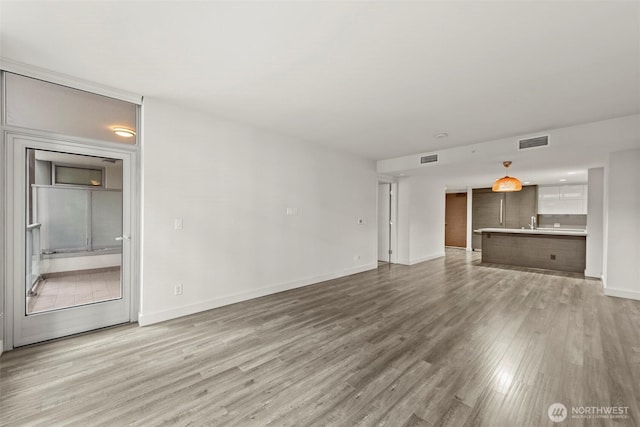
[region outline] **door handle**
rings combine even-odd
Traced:
[[[129,241],[131,240],[131,236],[129,234],[125,234],[122,236],[116,237],[115,240],[117,241],[121,241],[125,240]]]

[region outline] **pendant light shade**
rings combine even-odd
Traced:
[[[522,183],[517,178],[506,175],[503,178],[497,179],[494,183],[492,187],[492,191],[497,192],[513,192],[522,190]],[[504,161],[503,164],[507,171],[512,162],[510,161]]]

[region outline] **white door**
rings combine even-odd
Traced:
[[[390,262],[391,258],[389,253],[391,249],[390,242],[391,232],[390,234],[391,226],[391,201],[390,199],[391,183],[384,183],[378,185],[378,260],[381,261]]]
[[[122,323],[129,322],[131,317],[132,250],[131,241],[134,199],[135,153],[127,151],[45,138],[10,134],[6,140],[9,169],[7,173],[7,199],[10,204],[7,217],[7,265],[8,291],[12,294],[13,343],[15,347]]]

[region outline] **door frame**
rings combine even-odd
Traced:
[[[392,264],[398,263],[398,227],[397,223],[398,217],[398,184],[396,179],[379,176],[377,182],[377,189],[378,191],[380,185],[391,185],[390,210],[390,217],[391,223],[389,239],[389,243],[392,253],[389,259],[389,263]],[[379,191],[376,192],[376,255],[378,250],[379,240],[378,232],[379,228],[379,221],[381,220],[378,215],[380,201],[379,198]]]
[[[467,249],[468,244],[469,228],[469,192],[466,190],[462,191],[449,191],[445,192],[445,248]],[[447,233],[447,212],[449,207],[447,202],[449,197],[452,195],[457,195],[460,194],[464,194],[465,203],[464,208],[465,221],[464,224],[464,244],[461,246],[456,246],[446,245]]]
[[[130,172],[126,178],[130,189],[129,196],[122,202],[129,204],[130,216],[127,227],[131,238],[129,245],[130,267],[126,273],[129,283],[128,296],[128,322],[136,322],[138,317],[140,288],[139,278],[140,262],[140,169],[139,144],[132,145],[118,144],[95,140],[54,134],[9,126],[4,126],[0,143],[0,158],[4,171],[0,180],[1,197],[4,207],[2,211],[2,236],[5,243],[0,252],[4,252],[4,264],[1,277],[2,315],[4,326],[4,338],[1,342],[0,352],[15,348],[14,330],[15,298],[14,292],[15,268],[16,262],[22,262],[23,253],[16,254],[14,250],[19,226],[22,221],[18,216],[24,207],[14,206],[15,188],[15,165],[13,164],[14,142],[16,138],[32,141],[36,146],[42,148],[53,142],[51,149],[56,151],[65,150],[71,151],[78,150],[102,157],[129,158]]]

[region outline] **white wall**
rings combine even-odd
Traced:
[[[411,177],[400,180],[398,195],[399,199],[398,215],[399,227],[399,263],[410,265],[444,256],[445,189],[443,182],[432,178],[422,177]]]
[[[610,153],[606,179],[607,197],[606,205],[607,219],[605,273],[603,278],[606,295],[640,299],[640,188],[638,184],[640,180],[640,149]]]
[[[146,98],[143,113],[143,234],[142,279],[140,323],[144,325],[279,291],[377,267],[376,193],[377,181],[374,162],[284,136],[229,122],[164,103],[152,98]],[[174,230],[174,218],[183,218],[184,230]],[[174,296],[174,285],[183,283],[184,295]],[[285,216],[286,208],[297,208],[298,215]],[[366,218],[366,224],[358,226],[358,218]]]
[[[591,168],[588,170],[587,223],[586,254],[586,261],[585,276],[601,279],[602,275],[604,241],[603,236],[604,220],[603,216],[604,212],[604,168]]]
[[[82,270],[96,269],[112,267],[117,267],[121,265],[122,257],[121,253],[115,254],[98,255],[84,256],[76,256],[49,258],[41,260],[40,269],[41,274]]]
[[[410,216],[411,194],[411,178],[408,177],[398,178],[397,206],[398,204],[397,225],[398,232],[397,249],[397,262],[401,264],[410,265],[410,232],[411,220]]]

